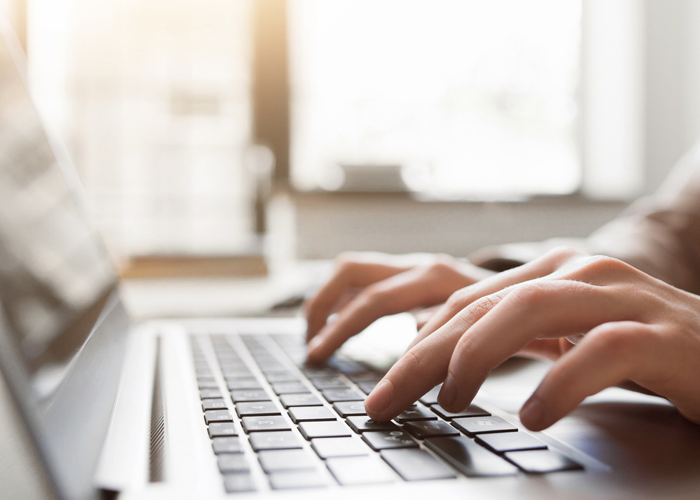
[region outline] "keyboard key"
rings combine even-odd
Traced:
[[[202,389],[204,390],[200,390],[200,397],[202,400],[209,399],[219,399],[223,397],[218,389]]]
[[[317,390],[334,389],[338,389],[349,388],[350,386],[346,380],[339,376],[334,377],[314,378],[311,379],[312,383]]]
[[[479,417],[457,418],[452,421],[452,425],[472,437],[479,434],[502,432],[512,432],[517,431],[517,428],[499,417],[489,416],[491,417]]]
[[[302,368],[302,372],[306,374],[310,378],[334,377],[338,377],[338,372],[332,368],[321,366],[306,366]]]
[[[238,493],[255,491],[255,486],[251,476],[246,473],[239,473],[235,474],[228,474],[224,476],[224,486],[227,493]]]
[[[405,432],[401,430],[396,431],[391,431],[369,432],[363,433],[362,438],[370,447],[376,451],[380,451],[385,449],[418,447],[418,444]]]
[[[254,378],[254,375],[248,370],[237,367],[233,368],[222,367],[222,372],[227,382],[232,380],[236,380],[244,378]]]
[[[246,433],[257,432],[291,430],[290,424],[280,415],[278,416],[251,416],[242,418],[242,424]]]
[[[369,416],[363,415],[365,416],[353,416],[347,418],[347,422],[354,432],[359,433],[367,431],[395,431],[400,429],[397,425],[390,421],[386,422],[378,422],[371,420]]]
[[[323,390],[322,393],[324,397],[328,402],[332,403],[340,401],[362,401],[365,399],[365,395],[351,388],[346,389],[331,389]]]
[[[296,406],[322,406],[322,401],[312,394],[286,394],[280,396],[280,400],[285,408],[288,408]]]
[[[363,371],[349,375],[350,380],[356,383],[363,381],[370,381],[379,382],[383,378],[382,374],[372,371]]]
[[[237,367],[241,369],[247,369],[245,364],[243,360],[235,354],[231,353],[232,354],[220,354],[217,358],[221,366],[233,367]]]
[[[274,403],[270,401],[264,401],[260,402],[242,402],[236,404],[236,411],[239,417],[248,416],[281,415],[280,411]]]
[[[471,405],[464,410],[465,411],[455,413],[446,411],[439,405],[435,405],[431,407],[431,410],[446,420],[450,420],[454,418],[465,417],[490,416],[490,413],[475,405]]]
[[[288,410],[288,412],[293,422],[297,424],[306,421],[317,421],[336,420],[335,414],[325,407],[314,406],[316,407],[293,407]]]
[[[286,371],[284,372],[273,372],[266,374],[266,378],[270,383],[283,382],[299,382],[300,378],[291,372]]]
[[[237,436],[237,432],[235,427],[233,423],[227,422],[222,423],[213,423],[209,424],[208,429],[209,437],[212,438],[216,437],[233,436]]]
[[[553,450],[533,450],[529,451],[525,451],[509,452],[505,453],[505,457],[527,473],[545,473],[574,470],[581,470],[583,467],[567,457]]]
[[[437,398],[440,390],[442,386],[442,383],[429,391],[423,396],[419,400],[422,404],[429,406],[437,403]]]
[[[222,399],[206,399],[202,401],[202,410],[204,411],[220,409],[226,409],[227,407],[225,401]]]
[[[341,485],[357,485],[387,483],[392,482],[395,477],[390,468],[384,463],[379,461],[374,457],[354,457],[350,458],[330,458],[326,462],[328,468],[336,479]]]
[[[286,449],[296,449],[301,448],[301,443],[297,436],[292,431],[276,431],[272,432],[261,432],[251,433],[249,436],[249,440],[254,451]]]
[[[455,478],[456,476],[450,468],[430,455],[427,451],[416,448],[411,448],[407,449],[394,449],[384,450],[380,453],[383,459],[400,475],[407,481],[428,480]]]
[[[213,378],[213,373],[211,369],[207,366],[197,366],[196,364],[195,368],[195,372],[197,376],[198,377],[209,378]]]
[[[328,359],[328,364],[339,371],[344,374],[352,374],[361,372],[366,371],[366,368],[358,362],[345,358],[346,359],[340,358],[337,354]]]
[[[510,451],[516,451],[540,449],[546,449],[547,447],[544,443],[529,434],[522,432],[503,433],[482,434],[476,437],[476,442],[500,453]]]
[[[212,440],[212,444],[215,454],[237,453],[241,453],[243,452],[240,440],[238,437],[217,437]]]
[[[366,444],[359,440],[349,437],[341,438],[325,438],[312,440],[312,447],[319,457],[323,459],[339,457],[362,456],[368,455],[370,451]]]
[[[338,413],[341,417],[345,417],[361,415],[366,415],[366,411],[365,409],[364,402],[338,402],[333,404],[333,407]]]
[[[216,389],[218,388],[218,384],[215,379],[211,378],[204,378],[206,379],[202,379],[198,380],[198,387],[200,390],[205,389]]]
[[[362,381],[357,383],[357,384],[361,391],[362,391],[367,395],[371,393],[378,383],[377,381]]]
[[[231,413],[227,410],[209,410],[204,413],[204,417],[206,424],[213,422],[225,422],[233,420]]]
[[[281,472],[294,470],[315,469],[315,462],[306,450],[295,450],[276,450],[262,451],[258,454],[258,458],[263,469],[266,473]]]
[[[459,432],[447,423],[442,421],[411,421],[404,424],[403,428],[416,437],[422,439],[433,437],[460,436]]]
[[[265,374],[266,377],[272,374],[279,373],[289,373],[288,368],[280,364],[270,363],[269,364],[260,366],[261,371]]]
[[[278,395],[287,394],[306,393],[310,393],[309,389],[303,384],[299,382],[280,382],[272,384],[273,391]]]
[[[221,454],[218,458],[218,465],[219,469],[222,474],[244,472],[248,472],[250,469],[246,456],[242,454]]]
[[[241,378],[239,379],[228,379],[227,384],[229,391],[252,390],[262,390],[262,387],[258,381],[254,378]]]
[[[288,371],[287,367],[286,367],[280,363],[275,359],[271,358],[260,358],[256,357],[256,361],[260,368],[264,373],[270,373]]]
[[[404,423],[409,421],[430,420],[437,420],[437,417],[427,408],[423,406],[416,406],[409,408],[397,416],[396,419],[399,423]]]
[[[231,392],[231,397],[235,403],[244,402],[251,402],[270,401],[270,398],[264,390],[236,390]]]
[[[342,421],[330,421],[326,422],[303,422],[299,424],[299,429],[303,436],[308,440],[316,438],[344,437],[351,436],[351,433],[347,426]]]
[[[517,473],[517,468],[499,456],[493,453],[463,435],[458,437],[450,437],[434,438],[425,440],[425,445],[463,474],[472,477],[513,475]]]
[[[326,483],[321,475],[317,472],[307,471],[301,472],[283,472],[271,474],[269,480],[271,488],[275,490],[288,489],[313,488],[324,487]]]

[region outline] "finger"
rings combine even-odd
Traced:
[[[463,286],[467,278],[456,272],[436,272],[437,268],[430,266],[421,266],[393,276],[367,287],[358,296],[339,312],[336,320],[325,326],[311,341],[308,346],[307,359],[313,363],[320,363],[326,359],[350,337],[360,332],[380,317],[405,311],[422,306],[430,306],[444,301],[455,290]]]
[[[405,271],[406,268],[397,267],[381,264],[365,263],[348,260],[344,260],[338,267],[334,274],[306,304],[307,330],[307,342],[313,338],[322,328],[326,323],[328,317],[342,296],[350,290],[357,287],[364,287]]]
[[[536,338],[555,338],[588,331],[603,323],[631,319],[639,315],[635,300],[631,304],[628,296],[611,287],[599,287],[579,282],[563,280],[538,280],[510,288],[511,292],[494,308],[461,337],[455,348],[449,364],[448,372],[439,396],[439,402],[447,411],[459,411],[466,408],[491,370]]]
[[[548,427],[571,411],[587,397],[597,393],[604,389],[624,382],[642,370],[648,369],[644,365],[656,363],[654,353],[656,343],[654,326],[628,321],[602,324],[589,332],[576,348],[570,350],[554,365],[533,394],[524,405],[520,413],[522,423],[531,430],[538,431]]]
[[[413,312],[413,314],[416,319],[417,324],[417,328],[420,329],[439,311],[442,306],[442,304],[426,308]]]
[[[452,353],[463,332],[494,308],[509,291],[502,291],[497,294],[481,298],[468,306],[468,314],[454,317],[445,326],[411,349],[398,360],[364,402],[367,412],[373,420],[384,421],[393,418],[438,384],[444,380]]]
[[[494,275],[456,292],[447,302],[423,327],[408,348],[409,349],[420,342],[439,328],[460,311],[479,298],[495,293],[507,287],[549,275],[565,263],[581,255],[568,248],[553,249],[540,258],[516,268]]]
[[[517,354],[523,356],[536,359],[544,359],[553,361],[558,359],[564,351],[562,350],[561,341],[563,339],[535,339],[527,344],[519,350]]]

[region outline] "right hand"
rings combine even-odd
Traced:
[[[380,317],[420,308],[430,307],[444,302],[456,291],[494,274],[493,272],[443,254],[409,254],[400,256],[369,252],[365,253],[343,253],[336,259],[335,270],[331,278],[305,305],[308,326],[307,333],[308,352],[307,359],[313,363],[323,362],[348,339],[360,332]],[[339,313],[335,321],[327,323],[328,316],[335,312]]]

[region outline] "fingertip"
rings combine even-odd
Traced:
[[[445,410],[450,411],[459,411],[454,409],[455,402],[457,398],[457,387],[455,382],[452,376],[448,373],[438,395],[438,402]]]
[[[311,339],[307,345],[307,362],[314,364],[321,364],[326,361],[329,356],[326,352],[326,346],[323,337],[317,335],[312,339]]]
[[[540,431],[552,424],[548,422],[546,410],[538,396],[532,396],[523,406],[520,411],[520,419],[522,424],[528,429],[532,431]]]
[[[383,413],[390,404],[393,398],[394,388],[390,380],[384,379],[372,391],[365,401],[365,409],[368,415],[372,420],[381,421],[384,419]]]

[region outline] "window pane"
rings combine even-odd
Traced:
[[[402,165],[402,176],[412,189],[442,196],[501,196],[543,193],[570,193],[579,187],[581,174],[576,131],[578,113],[576,95],[579,80],[580,0],[494,0],[487,2],[475,0],[404,1],[396,0],[290,0],[290,17],[293,105],[292,176],[298,188],[311,189],[321,187],[335,165]]]
[[[32,0],[29,15],[29,54],[31,87],[45,113],[67,142],[112,251],[120,255],[165,252],[229,252],[252,230],[251,183],[241,165],[244,148],[250,143],[250,2],[210,0]]]

